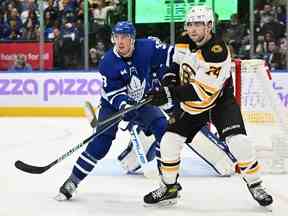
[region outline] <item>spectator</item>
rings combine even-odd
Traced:
[[[34,25],[32,19],[29,18],[24,25],[24,29],[22,35],[22,39],[25,40],[36,40],[38,39],[38,35],[36,30],[37,28],[38,27]]]
[[[61,36],[61,32],[59,28],[56,26],[54,26],[53,28],[52,37],[51,35],[51,40],[53,40],[54,56],[54,67],[57,69],[62,69],[64,67],[64,63],[63,46],[63,41]]]
[[[285,26],[284,25],[279,23],[276,18],[272,17],[268,18],[270,19],[269,22],[267,18],[267,23],[265,23],[262,27],[262,31],[261,29],[262,34],[265,34],[267,32],[273,32],[273,34],[276,40],[277,40],[281,37],[284,36],[285,28]]]
[[[61,34],[63,41],[64,66],[67,68],[76,67],[79,63],[80,54],[79,50],[81,50],[80,43],[80,33],[78,29],[75,25],[75,23],[72,23],[67,20],[64,25],[61,29]]]
[[[24,55],[17,55],[15,59],[15,61],[11,68],[10,67],[9,71],[18,72],[28,72],[32,71],[32,69],[31,65],[26,62],[26,56]]]
[[[261,27],[265,24],[269,22],[273,19],[274,19],[276,15],[275,16],[275,11],[273,9],[272,5],[268,3],[266,5],[265,3],[263,10],[260,11],[260,25]]]
[[[21,19],[23,24],[24,23],[25,23],[28,17],[30,11],[37,11],[37,6],[34,0],[24,0],[22,3],[22,11],[18,11],[20,12]]]
[[[44,12],[44,23],[45,29],[48,28],[52,28],[52,25],[53,27],[55,21],[52,17],[50,12],[49,11],[45,11],[47,12]]]
[[[277,47],[276,43],[273,39],[273,41],[268,42],[267,52],[265,53],[264,58],[265,60],[268,64],[271,69],[272,70],[277,69],[281,69],[282,67],[281,59],[281,55],[279,51],[279,47]]]
[[[287,20],[286,22],[287,17],[286,14],[286,10],[284,6],[282,5],[278,5],[276,8],[276,16],[279,23],[283,25],[286,25]]]
[[[110,38],[110,34],[111,32],[110,28],[107,24],[108,16],[108,12],[116,9],[116,5],[120,2],[118,0],[114,0],[109,3],[111,4],[105,4],[107,3],[103,1],[105,0],[89,0],[92,8],[91,12],[93,17],[93,20],[91,28],[92,32],[95,33],[96,37],[96,41],[104,40],[108,38]],[[105,45],[109,42],[105,41]]]
[[[279,51],[281,56],[280,59],[281,57],[281,69],[287,69],[287,57],[288,43],[287,39],[283,37],[284,38],[280,38],[279,43],[279,47],[280,47]]]
[[[256,58],[262,58],[264,57],[264,53],[265,53],[267,49],[266,48],[266,44],[264,38],[264,36],[263,35],[259,35],[256,40],[256,46],[255,50]]]
[[[48,23],[46,27],[45,25],[45,29],[44,34],[45,40],[53,40],[55,38],[54,29],[57,28],[60,33],[60,31],[61,25],[59,21],[57,19],[54,23],[53,21],[53,26],[49,26],[51,25],[49,24]]]
[[[92,68],[96,68],[98,66],[99,60],[98,56],[97,51],[95,48],[91,48],[89,51],[89,67]]]
[[[59,5],[58,18],[62,24],[65,24],[66,21],[71,22],[75,22],[75,5],[74,5],[72,0],[60,0],[58,4]]]
[[[0,40],[7,38],[9,34],[9,24],[8,26],[7,22],[5,22],[5,14],[4,10],[0,10]]]
[[[225,40],[229,43],[228,44],[232,46],[235,51],[236,54],[238,54],[241,44],[242,39],[245,34],[245,26],[241,24],[239,18],[237,14],[233,14],[232,16],[231,14],[231,22],[227,25],[225,34],[224,35]]]
[[[20,31],[17,27],[17,23],[16,20],[10,20],[8,30],[8,35],[6,39],[11,40],[17,40],[21,38],[22,36]]]
[[[257,58],[263,58],[264,56],[268,51],[268,46],[269,42],[274,41],[275,41],[275,38],[273,32],[269,31],[268,31],[263,35],[258,35],[256,43],[256,48],[255,53]]]
[[[81,20],[82,23],[84,23],[84,1],[80,1],[78,7],[76,9],[75,13],[77,20]]]
[[[54,0],[48,0],[47,4],[48,2],[48,4],[47,8],[44,11],[44,15],[45,13],[44,17],[46,17],[46,14],[49,13],[49,21],[50,19],[52,23],[53,22],[57,19],[58,13],[57,9],[58,8],[54,7]]]
[[[104,54],[105,52],[105,47],[103,42],[97,42],[96,48],[91,48],[89,51],[90,67],[94,68],[97,67],[100,60]]]
[[[11,12],[8,18],[7,19],[7,23],[10,24],[11,27],[11,21],[13,21],[13,25],[15,25],[16,32],[17,31],[21,31],[21,29],[23,25],[22,21],[16,8],[12,8]]]
[[[239,49],[238,57],[241,58],[245,59],[249,59],[250,55],[250,50],[251,48],[249,38],[249,34],[244,37],[243,38],[241,42],[241,45]]]
[[[119,2],[119,0],[112,0],[108,1],[100,0],[89,0],[89,1],[92,6],[93,21],[99,25],[102,25],[107,24],[108,12],[111,11],[115,10],[117,5]],[[110,4],[106,6],[106,2],[110,2]]]
[[[39,25],[39,21],[35,10],[34,9],[30,9],[28,12],[28,16],[25,22],[24,21],[24,26],[27,26],[27,23],[30,22],[31,22],[32,26],[34,26],[36,29]]]

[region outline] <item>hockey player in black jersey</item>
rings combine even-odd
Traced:
[[[233,83],[230,70],[231,64],[231,59],[229,50],[222,39],[217,38],[212,32],[214,21],[212,9],[205,6],[194,6],[188,11],[185,22],[185,29],[187,33],[175,46],[173,62],[164,80],[167,85],[158,91],[154,91],[149,94],[153,96],[152,104],[160,106],[172,100],[180,102],[181,109],[175,117],[176,121],[169,126],[160,143],[161,163],[160,169],[161,179],[161,187],[144,196],[144,200],[145,204],[161,204],[165,203],[172,204],[176,203],[179,191],[176,186],[179,170],[180,160],[180,153],[184,142],[191,142],[197,132],[208,122],[213,123],[217,129],[221,139],[225,140],[230,150],[237,160],[236,164],[248,188],[254,199],[262,206],[267,206],[273,203],[273,197],[264,189],[259,173],[260,166],[255,157],[255,153],[251,142],[246,135],[246,131],[239,107],[235,101],[233,93]],[[168,141],[173,139],[178,141],[172,145]]]

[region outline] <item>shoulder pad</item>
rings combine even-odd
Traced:
[[[181,36],[176,42],[175,47],[178,48],[186,48],[188,49],[189,47],[190,51],[194,52],[196,48],[196,44],[191,40],[187,34],[185,34]]]
[[[208,43],[201,48],[203,57],[204,58],[206,62],[212,62],[219,63],[224,61],[227,59],[228,55],[229,54],[228,49],[224,41],[215,39],[216,38],[212,38]]]

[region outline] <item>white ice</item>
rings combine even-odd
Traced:
[[[183,189],[181,198],[177,206],[170,208],[143,207],[142,199],[145,194],[158,186],[158,181],[154,179],[149,179],[142,176],[128,176],[114,171],[108,163],[99,163],[100,171],[86,178],[79,186],[77,195],[69,202],[58,202],[53,199],[61,185],[69,175],[76,159],[82,149],[44,173],[39,175],[28,174],[18,170],[14,166],[14,162],[19,159],[34,165],[43,166],[51,162],[91,134],[91,130],[85,119],[79,118],[10,118],[0,117],[0,124],[0,216],[101,216],[124,215],[167,216],[174,215],[180,216],[184,215],[195,216],[254,216],[271,215],[284,216],[288,215],[288,175],[264,175],[263,179],[266,186],[274,196],[275,202],[272,213],[258,206],[249,193],[243,181],[238,176],[230,177],[186,176],[180,178]],[[127,143],[128,135],[120,134],[105,160],[110,160],[116,156]]]

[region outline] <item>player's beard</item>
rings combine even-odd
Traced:
[[[201,38],[201,39],[195,42],[197,46],[201,46],[205,44],[209,39],[210,41],[211,35],[210,29],[206,27],[204,34]]]

